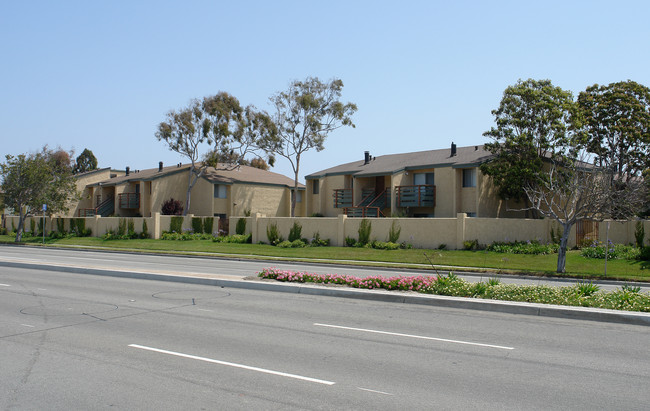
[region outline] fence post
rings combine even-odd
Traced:
[[[259,243],[258,223],[258,219],[261,217],[261,213],[255,213],[251,215],[251,240],[252,244],[256,244]]]
[[[153,238],[156,239],[160,239],[161,235],[161,231],[160,214],[159,212],[155,212],[153,218]]]
[[[456,249],[461,251],[464,247],[465,235],[465,220],[467,216],[466,213],[457,213],[457,221],[456,244]]]
[[[99,231],[99,220],[101,217],[101,215],[99,215],[95,214],[93,221],[93,225],[92,232],[94,237],[100,237],[104,234],[100,234]]]
[[[340,214],[338,215],[337,236],[337,242],[336,246],[345,246],[345,224],[348,216],[344,214]]]

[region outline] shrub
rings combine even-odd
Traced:
[[[246,226],[247,222],[245,218],[239,218],[236,224],[236,234],[239,235],[244,235],[246,231]]]
[[[635,231],[635,239],[637,248],[643,248],[644,246],[644,240],[645,234],[644,225],[642,221],[638,221],[636,224]]]
[[[650,261],[650,246],[644,246],[640,251],[638,256],[637,257],[638,260],[646,261]]]
[[[607,259],[624,259],[631,260],[638,259],[641,252],[641,250],[635,247],[626,245],[609,243],[607,249],[601,242],[592,242],[591,245],[583,247],[580,251],[582,256],[588,258],[604,259],[607,251]]]
[[[203,233],[208,234],[209,234],[213,233],[214,219],[214,217],[205,217],[203,220]]]
[[[298,222],[294,222],[294,223],[290,230],[289,234],[288,241],[292,242],[301,239],[301,233],[302,227]]]
[[[557,253],[559,245],[554,243],[546,244],[542,244],[538,241],[528,241],[526,242],[517,241],[513,242],[495,242],[488,246],[485,250],[502,253],[539,255],[545,255]]]
[[[327,239],[321,239],[319,232],[316,232],[313,237],[311,241],[310,245],[314,247],[323,246],[329,246],[331,240]]]
[[[213,242],[230,243],[251,243],[252,241],[252,236],[251,234],[245,235],[241,235],[237,234],[237,235],[214,237],[212,239]]]
[[[313,213],[309,216],[312,217],[324,217],[324,214],[323,214],[319,212],[315,212],[317,213]]]
[[[79,237],[87,237],[92,234],[91,230],[85,228],[85,218],[74,218],[70,220],[71,228],[71,233]]]
[[[175,199],[171,198],[163,202],[161,209],[161,215],[182,215],[183,211],[183,207],[182,203],[178,200],[173,200]]]
[[[170,226],[170,230],[168,231],[172,232],[181,233],[183,224],[184,218],[183,216],[175,216],[171,217]]]
[[[345,240],[345,245],[348,247],[355,247],[357,243],[357,242],[354,238],[350,237],[346,237]]]
[[[271,245],[277,245],[283,241],[283,238],[280,236],[278,228],[276,223],[272,223],[267,226],[267,236],[268,240]]]
[[[149,235],[146,219],[143,219],[142,224],[142,229],[140,234],[140,238],[142,239],[146,239],[150,238],[150,233]]]
[[[463,241],[463,249],[466,250],[477,250],[478,248],[478,240],[477,239],[473,240]]]
[[[129,239],[134,239],[138,237],[138,235],[135,231],[135,228],[133,219],[129,219],[128,221],[127,228],[127,235]]]
[[[44,235],[44,223],[43,219],[38,219],[38,235],[40,236]]]
[[[393,243],[398,243],[401,232],[401,226],[397,225],[395,220],[394,220],[389,231],[388,240],[388,242]]]
[[[585,296],[590,296],[596,292],[601,288],[597,285],[592,283],[593,282],[585,283],[581,281],[575,285],[576,290],[580,295]]]
[[[393,242],[385,242],[373,241],[369,244],[373,249],[390,250],[396,250],[401,248],[401,245],[397,243]]]
[[[371,234],[372,226],[370,221],[364,218],[361,222],[358,231],[359,238],[358,243],[359,245],[363,246],[369,243]]]
[[[444,243],[442,243],[438,246],[438,250],[445,250],[447,247],[448,246]]]
[[[193,232],[199,234],[203,233],[203,225],[201,217],[192,217],[191,223]]]
[[[57,232],[62,234],[66,233],[65,226],[65,220],[61,218],[57,218],[56,220]],[[12,228],[13,226],[13,221],[12,223]],[[12,231],[15,231],[15,227],[14,230]]]
[[[36,228],[36,223],[34,218],[31,218],[30,221],[30,230],[33,236],[34,234],[35,236]]]

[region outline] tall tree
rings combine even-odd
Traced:
[[[576,118],[576,107],[571,93],[553,85],[550,80],[535,80],[529,79],[524,81],[520,80],[514,85],[506,88],[498,109],[491,111],[495,118],[496,125],[482,135],[493,139],[484,147],[495,156],[490,162],[483,164],[480,168],[483,173],[492,177],[501,199],[528,202],[524,187],[538,181],[543,164],[543,159],[566,154],[568,143],[573,137],[573,122]]]
[[[627,218],[633,216],[641,210],[647,197],[647,188],[642,179],[636,179],[623,184],[621,175],[610,170],[591,165],[584,161],[588,156],[584,153],[573,158],[555,158],[551,160],[550,171],[540,171],[539,178],[533,180],[523,187],[534,209],[544,216],[556,220],[563,228],[558,252],[557,273],[565,272],[567,244],[571,228],[580,220],[600,220],[614,216]]]
[[[625,82],[612,83],[605,86],[594,85],[579,94],[578,103],[581,108],[587,134],[587,149],[596,156],[596,162],[599,166],[609,169],[625,177],[625,181],[639,177],[644,170],[650,168],[650,88],[629,80]]]
[[[73,171],[74,174],[77,174],[89,171],[96,170],[98,166],[98,162],[92,151],[86,148],[82,152],[76,159]]]
[[[43,203],[47,205],[48,215],[67,210],[66,203],[75,196],[76,187],[69,160],[69,154],[64,152],[66,156],[61,155],[62,150],[55,152],[45,147],[41,151],[30,155],[22,154],[17,156],[7,155],[5,163],[0,164],[0,173],[5,206],[14,210],[19,216],[19,221],[17,229],[16,242],[21,242],[24,229],[25,218],[32,216],[41,211]]]
[[[203,111],[199,100],[193,99],[187,107],[177,111],[172,110],[167,113],[166,120],[158,125],[158,129],[155,135],[159,141],[165,141],[168,145],[170,150],[178,153],[190,160],[191,163],[188,176],[188,186],[186,194],[186,201],[183,215],[187,214],[190,207],[192,188],[207,166],[198,163],[202,146],[208,138],[211,128],[210,122],[206,117]]]
[[[348,102],[344,104],[340,100],[343,83],[340,79],[334,79],[325,83],[314,77],[308,77],[305,81],[293,81],[286,91],[275,93],[270,100],[275,109],[273,120],[277,129],[277,136],[265,141],[262,147],[268,152],[286,158],[291,164],[294,174],[294,181],[293,194],[291,202],[291,216],[295,216],[295,211],[301,156],[307,151],[313,149],[320,151],[324,149],[324,143],[329,133],[343,126],[354,126],[351,117],[357,110],[357,105]]]

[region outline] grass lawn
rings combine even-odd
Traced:
[[[78,246],[96,248],[104,248],[148,252],[179,253],[208,253],[244,256],[251,258],[277,257],[295,260],[308,259],[323,259],[356,264],[401,267],[426,266],[420,268],[432,268],[429,259],[437,266],[471,267],[493,271],[528,274],[556,275],[557,254],[545,255],[532,255],[510,254],[482,251],[458,251],[416,249],[404,250],[379,250],[363,248],[343,247],[278,248],[271,245],[218,243],[207,240],[183,241],[148,240],[104,240],[100,238],[90,237],[80,238],[74,237],[66,239],[45,239],[45,246]],[[565,276],[581,277],[596,279],[600,278],[641,281],[650,281],[650,261],[611,260],[607,261],[607,276],[604,275],[605,261],[582,257],[578,251],[568,251]],[[23,239],[26,244],[41,244],[42,238],[28,237]],[[0,243],[14,243],[14,238],[10,236],[0,236]],[[450,271],[447,267],[440,271]]]

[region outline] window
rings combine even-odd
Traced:
[[[317,178],[316,180],[312,180],[312,194],[319,194],[319,181]]]
[[[224,199],[227,198],[227,186],[222,184],[215,184],[214,187],[214,198],[220,198]]]
[[[468,218],[470,217],[475,218],[476,216],[476,212],[467,212],[465,213]]]
[[[434,185],[434,173],[415,173],[413,179],[414,177],[414,185]]]
[[[302,193],[301,191],[297,191],[296,203],[301,203],[302,201]],[[292,189],[291,194],[291,198],[293,199],[294,192]]]
[[[475,167],[470,169],[463,169],[463,187],[476,187],[476,171]]]

